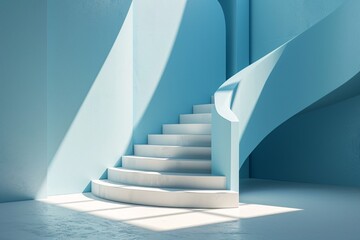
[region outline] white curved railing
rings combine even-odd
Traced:
[[[347,82],[360,71],[360,31],[359,24],[360,0],[349,0],[327,17],[298,36],[238,73],[221,85],[215,94],[215,108],[213,112],[212,147],[212,165],[213,173],[227,176],[227,188],[238,192],[239,174],[239,169],[249,155],[260,142],[273,130],[288,119]]]

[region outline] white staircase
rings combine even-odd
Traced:
[[[148,144],[139,144],[134,146],[134,156],[122,156],[122,168],[108,168],[108,180],[92,180],[92,193],[96,196],[110,200],[138,204],[169,207],[215,208],[229,208],[238,207],[239,198],[237,192],[226,190],[226,177],[211,175],[211,111],[213,104],[193,105],[193,114],[180,114],[180,124],[164,124],[162,129],[163,134],[148,134]]]

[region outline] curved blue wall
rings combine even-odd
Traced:
[[[267,136],[251,154],[251,176],[255,178],[269,179],[327,184],[337,184],[360,187],[360,178],[359,174],[360,168],[360,95],[341,102],[315,110],[298,114],[284,123]]]
[[[76,193],[90,190],[88,186],[91,179],[97,179],[104,175],[106,168],[117,164],[123,154],[131,153],[133,102],[132,88],[133,84],[132,37],[132,19],[131,0],[110,1],[66,0],[48,0],[48,59],[47,92],[48,166],[48,179],[47,186],[49,195]]]
[[[213,125],[213,158],[213,165],[218,172],[226,175],[233,181],[227,186],[237,186],[238,179],[236,170],[229,171],[229,168],[221,168],[226,164],[235,164],[236,160],[233,153],[240,148],[240,166],[259,143],[273,130],[288,119],[349,81],[360,71],[360,48],[358,43],[360,39],[360,31],[357,26],[358,18],[357,13],[360,9],[360,2],[354,0],[348,1],[323,20],[295,38],[288,42],[237,74],[222,85],[215,94],[216,113]],[[238,136],[232,142],[230,150],[219,143],[217,144],[216,139],[224,137],[231,139],[234,133]],[[226,123],[237,123],[234,129],[224,127]],[[228,157],[223,164],[221,156],[224,151],[224,157],[228,151]],[[222,136],[224,132],[228,136]]]
[[[357,174],[359,168],[358,163],[360,159],[357,148],[359,140],[357,133],[359,129],[358,123],[358,101],[356,95],[360,93],[360,84],[359,77],[355,77],[343,86],[314,104],[306,112],[298,114],[284,123],[268,135],[251,154],[251,177],[282,180],[358,186],[359,180]],[[254,28],[253,33],[254,42],[252,46],[255,58],[261,56],[274,46],[286,40],[314,23],[344,2],[344,0],[324,1],[316,1],[272,1],[271,5],[275,6],[276,18],[269,8],[269,2],[260,4],[259,1],[253,1],[252,15],[254,19],[253,24]],[[354,99],[343,101],[351,97],[355,97]],[[328,105],[335,104],[333,107]]]
[[[355,1],[349,1],[342,6],[328,17],[291,41],[282,47],[282,52],[279,59],[269,75],[253,110],[249,122],[247,123],[243,138],[246,146],[243,146],[243,156],[248,155],[259,142],[261,138],[255,137],[263,134],[263,138],[276,127],[287,119],[310,105],[350,80],[357,74],[360,69],[359,47],[357,42],[360,37],[360,32],[356,25],[357,19],[354,12],[360,7],[359,3]]]
[[[224,13],[226,24],[226,60],[227,78],[229,78],[242,69],[248,66],[250,62],[250,4],[251,0],[218,0],[222,7]]]

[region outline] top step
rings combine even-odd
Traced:
[[[193,112],[194,114],[205,113],[211,113],[212,109],[212,106],[213,108],[214,104],[201,104],[199,105],[194,105],[193,108]]]
[[[180,123],[181,124],[211,124],[211,113],[203,113],[199,114],[180,114],[180,119],[179,117]]]

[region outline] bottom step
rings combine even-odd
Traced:
[[[237,192],[224,190],[189,190],[183,189],[161,188],[142,187],[119,184],[106,180],[93,180],[91,186],[93,194],[104,199],[135,204],[168,207],[193,208],[237,208],[239,204],[239,197]]]

